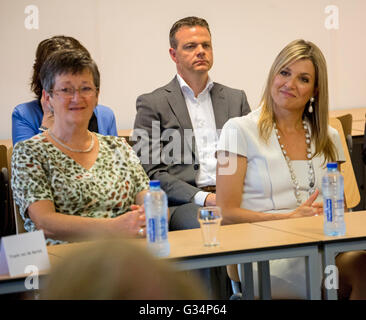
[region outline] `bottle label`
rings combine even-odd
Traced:
[[[149,220],[148,218],[148,240],[151,244],[152,243],[156,242],[156,220],[154,218],[150,218]]]
[[[148,232],[148,240],[151,244],[152,243],[160,241],[163,241],[167,239],[167,231],[168,233],[167,226],[167,221],[165,217],[161,217],[160,219],[158,218],[149,218],[148,220],[148,224],[147,228]]]
[[[329,222],[333,221],[333,212],[332,203],[332,199],[326,199],[326,207],[324,208],[327,220]]]

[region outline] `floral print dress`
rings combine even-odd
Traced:
[[[96,160],[91,168],[87,170],[55,146],[43,134],[39,134],[26,141],[19,142],[15,145],[12,156],[12,184],[13,196],[24,220],[24,227],[29,232],[37,230],[35,225],[29,217],[27,211],[30,204],[42,200],[52,200],[58,213],[97,218],[112,218],[120,215],[127,211],[131,205],[135,203],[135,197],[140,191],[147,190],[149,186],[149,180],[140,163],[138,158],[124,138],[96,134],[99,142],[99,152]],[[47,244],[54,244],[64,242],[57,240],[47,239]]]

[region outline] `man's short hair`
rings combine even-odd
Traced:
[[[174,23],[170,30],[169,39],[171,48],[177,49],[177,41],[175,37],[176,32],[181,28],[184,27],[189,27],[200,26],[206,28],[210,34],[211,35],[208,23],[205,19],[196,17],[194,16],[190,16],[192,17],[188,17],[181,19]]]

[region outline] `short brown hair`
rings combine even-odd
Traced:
[[[99,91],[100,83],[100,74],[97,66],[88,53],[83,50],[75,49],[70,49],[66,50],[60,50],[56,51],[49,56],[43,64],[41,68],[40,74],[40,78],[41,82],[43,88],[46,92],[51,93],[54,87],[55,81],[57,75],[70,73],[73,74],[79,74],[86,70],[90,71],[93,77],[93,81],[97,91]]]
[[[176,32],[181,28],[184,27],[189,27],[200,26],[206,28],[210,34],[211,35],[208,23],[205,19],[196,17],[194,16],[190,16],[192,17],[188,17],[181,19],[174,23],[170,30],[169,39],[171,48],[177,49],[177,41],[175,37]]]

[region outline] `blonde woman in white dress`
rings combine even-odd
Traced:
[[[295,40],[286,46],[279,54],[272,65],[262,99],[260,108],[243,117],[235,118],[228,121],[223,128],[218,146],[217,189],[217,205],[223,209],[223,222],[227,224],[305,217],[323,213],[321,191],[321,177],[325,174],[327,162],[341,162],[345,159],[338,132],[328,125],[328,86],[326,61],[319,48],[312,43],[302,40]],[[270,265],[272,288],[273,298],[306,298],[305,273],[304,258],[273,260]],[[350,252],[339,254],[336,259],[340,278],[339,298],[366,299],[366,275],[362,266],[366,266],[365,252]],[[237,270],[231,266],[228,269],[231,279],[238,281]]]

